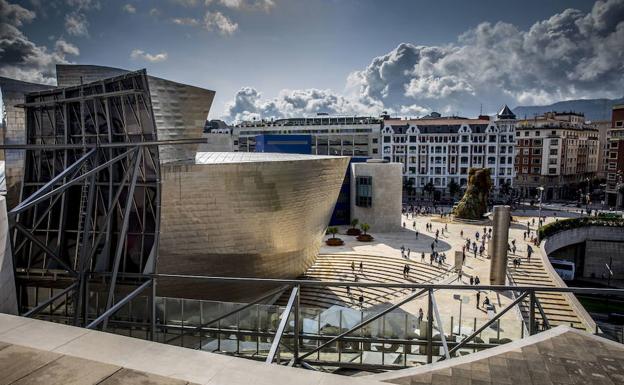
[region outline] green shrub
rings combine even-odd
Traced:
[[[540,240],[546,238],[559,232],[587,226],[618,227],[624,227],[624,219],[620,217],[610,217],[612,216],[605,217],[600,216],[596,217],[591,217],[573,218],[561,220],[543,226],[538,229],[538,235]]]

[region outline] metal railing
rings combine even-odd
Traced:
[[[275,362],[308,368],[316,366],[336,366],[366,369],[388,369],[408,366],[408,357],[419,355],[427,363],[447,359],[457,355],[494,346],[502,340],[511,340],[508,335],[501,338],[500,329],[501,318],[520,303],[528,299],[528,335],[538,333],[534,317],[538,314],[547,320],[549,314],[538,307],[535,293],[576,293],[624,297],[624,290],[620,289],[493,285],[469,286],[445,284],[382,283],[221,277],[168,274],[137,274],[119,273],[119,278],[129,281],[141,279],[136,288],[109,308],[97,304],[97,298],[91,302],[83,324],[96,329],[108,322],[108,330],[125,334],[139,330],[146,333],[141,337],[164,342],[204,349],[208,341],[217,341],[217,347],[209,350],[222,351],[221,342],[236,339],[237,348],[255,339],[256,350],[247,356],[269,363]],[[337,330],[329,333],[323,333],[318,317],[319,327],[312,332],[305,324],[310,322],[309,309],[300,307],[301,287],[344,287],[354,288],[381,288],[407,289],[413,292],[382,309],[360,312],[360,321],[348,327],[344,325],[342,312]],[[155,296],[156,282],[161,278],[215,283],[242,283],[273,284],[276,288],[245,304],[232,305],[224,311],[218,306],[218,311],[205,318],[201,301],[192,304],[196,310],[184,309],[184,301],[198,300],[166,299]],[[436,292],[445,291],[462,292],[488,291],[511,294],[512,301],[478,326],[475,317],[474,326],[469,332],[463,332],[461,322],[457,333],[447,328],[441,318],[436,300]],[[406,312],[403,338],[386,330],[386,317],[396,317],[395,311],[414,300],[426,299],[426,312],[417,320],[421,331],[416,337],[407,324],[408,316]],[[40,311],[40,318],[53,319],[70,319],[72,315],[57,311],[64,292],[66,303],[71,302],[68,288],[62,291],[53,295],[23,315],[33,315]],[[261,304],[284,291],[290,291],[288,304],[284,307]],[[180,314],[172,319],[165,309],[168,300],[181,301]],[[372,345],[381,353],[381,363],[368,363],[362,358],[367,352],[374,352]],[[88,273],[94,282],[110,279],[110,273]],[[496,338],[491,337],[488,344],[478,337],[491,328],[496,332]],[[240,327],[247,317],[256,317],[257,327]],[[371,333],[370,326],[381,319],[379,333]],[[390,362],[383,362],[389,355],[395,358]],[[149,286],[153,289],[151,294],[144,293]],[[235,327],[227,319],[236,318]],[[245,356],[238,348],[234,354]],[[133,304],[133,300],[140,300],[142,305]],[[544,322],[542,326],[547,328],[551,324]],[[47,306],[50,310],[47,314],[43,311]],[[259,327],[263,319],[266,326]],[[104,292],[101,303],[107,297]],[[418,354],[412,350],[418,346]],[[404,358],[396,359],[397,354]]]

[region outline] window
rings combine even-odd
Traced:
[[[373,154],[377,154],[378,153],[378,149],[377,148],[373,148],[372,151]]]
[[[389,136],[384,136],[384,143],[390,143],[391,141],[391,137]]]
[[[378,138],[373,138],[372,141],[372,143],[377,144],[378,142]]]
[[[372,207],[372,177],[368,176],[358,176],[356,180],[356,205],[360,207]]]
[[[549,168],[549,174],[556,174],[557,172],[556,168]]]
[[[558,155],[558,149],[550,149],[550,155]]]

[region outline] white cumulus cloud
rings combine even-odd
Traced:
[[[494,112],[504,103],[514,106],[521,104],[546,104],[565,99],[602,97],[621,97],[624,93],[624,0],[602,0],[596,2],[590,12],[586,13],[573,9],[567,9],[548,18],[537,22],[525,30],[509,23],[482,23],[460,35],[454,43],[430,46],[402,43],[386,54],[375,58],[365,68],[353,72],[347,77],[344,95],[334,94],[337,100],[345,99],[339,112],[355,113],[361,111],[380,112],[384,109],[402,115],[419,115],[434,110],[446,113],[476,114],[482,104],[485,112]],[[274,99],[262,99],[258,91],[249,88],[240,90],[225,112],[225,118],[238,119],[246,111],[264,117],[309,111],[305,109],[294,109],[279,96]],[[240,0],[222,0],[234,3]],[[287,93],[309,92],[302,90]]]
[[[164,61],[168,59],[168,55],[165,51],[157,54],[152,54],[148,53],[143,50],[139,49],[133,49],[130,55],[131,59],[136,60],[142,60],[154,63],[160,62]]]
[[[130,14],[135,14],[136,12],[136,8],[134,5],[127,3],[129,4],[125,4],[122,8],[123,11]]]
[[[4,76],[31,82],[49,84],[55,84],[55,64],[69,63],[68,56],[78,56],[80,52],[77,47],[63,39],[56,40],[53,49],[38,45],[31,41],[20,29],[24,24],[32,22],[36,17],[35,13],[17,4],[11,4],[4,0],[0,0],[0,76]]]
[[[203,24],[204,28],[211,31],[214,30],[221,34],[225,36],[232,35],[238,28],[238,24],[229,19],[229,18],[220,12],[216,11],[216,12],[207,11],[204,17]]]

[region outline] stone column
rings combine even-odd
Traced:
[[[506,280],[507,257],[508,245],[508,238],[510,223],[510,206],[495,206],[493,213],[493,224],[491,260],[490,279],[490,283],[493,285],[504,285]]]

